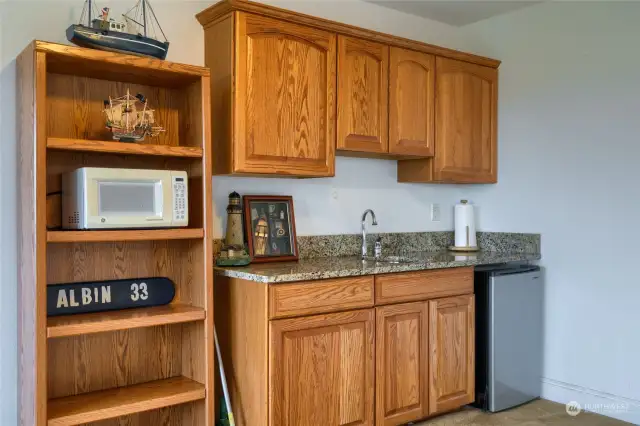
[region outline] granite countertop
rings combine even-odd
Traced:
[[[278,283],[353,276],[358,276],[446,268],[515,262],[525,262],[539,260],[542,256],[538,253],[518,253],[482,251],[469,254],[456,254],[446,251],[434,252],[412,252],[407,256],[417,261],[413,263],[403,264],[378,264],[374,262],[363,262],[359,256],[331,257],[324,257],[301,259],[297,262],[278,262],[262,264],[253,264],[242,267],[214,267],[215,274],[224,276],[266,283]]]

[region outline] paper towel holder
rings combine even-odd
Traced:
[[[475,246],[470,246],[468,245],[470,241],[470,230],[468,224],[466,227],[466,239],[467,245],[465,246],[457,246],[453,245],[448,247],[448,250],[456,252],[474,252],[479,251],[479,247]],[[464,205],[468,204],[468,200],[461,200],[460,203]]]

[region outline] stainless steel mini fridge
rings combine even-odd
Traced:
[[[495,412],[510,408],[540,397],[542,368],[543,296],[544,290],[542,272],[538,266],[526,265],[476,267],[474,284],[476,301],[476,400],[474,405],[488,411]]]

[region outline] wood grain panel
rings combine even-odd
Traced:
[[[211,68],[211,72],[214,77],[211,82],[211,110],[210,115],[214,130],[212,134],[212,149],[216,153],[213,159],[213,174],[231,174],[233,170],[233,135],[232,131],[233,125],[234,99],[233,94],[234,64],[234,19],[231,13],[218,20],[218,22],[204,30],[205,56],[205,64]]]
[[[418,302],[376,308],[376,424],[380,426],[399,425],[425,417],[428,411],[428,372],[427,368],[428,320],[428,306],[426,302]]]
[[[171,304],[169,305],[147,308],[133,309],[86,314],[50,317],[47,322],[47,338],[54,338],[136,328],[203,320],[206,314],[203,309],[184,304]]]
[[[93,230],[73,231],[69,230],[59,231],[47,231],[47,242],[52,243],[87,242],[131,241],[165,240],[194,239],[199,239],[203,237],[205,231],[201,228],[183,228],[181,229],[164,229],[142,230],[130,230],[124,233],[120,230],[116,231],[112,230],[103,231],[97,230]]]
[[[434,180],[462,183],[497,183],[497,123],[498,71],[494,69],[437,57],[436,65],[437,73],[436,96],[436,154],[434,158]]]
[[[205,398],[205,390],[204,385],[183,377],[178,377],[121,388],[64,398],[57,399],[50,401],[48,411],[49,419],[48,426],[69,426],[150,410],[197,400]]]
[[[365,152],[382,153],[388,153],[388,88],[389,46],[343,36],[338,36],[338,104],[337,149]]]
[[[208,76],[210,72],[207,68],[144,57],[91,49],[42,41],[33,41],[33,47],[47,56],[47,68],[52,72],[63,74],[77,75],[110,80],[170,87],[182,87],[197,81],[203,76]]]
[[[334,176],[335,129],[335,77],[336,69],[335,34],[286,23],[259,16],[236,13],[235,53],[236,89],[234,95],[234,171],[242,173],[259,173],[304,176]]]
[[[245,0],[225,0],[217,3],[199,13],[196,17],[205,29],[217,22],[223,16],[235,11],[241,11],[258,14],[288,22],[309,26],[340,34],[391,45],[445,57],[496,68],[500,65],[500,61],[425,43],[374,31],[350,25],[271,6],[261,3]]]
[[[211,131],[210,90],[211,80],[208,75],[202,77],[200,83],[190,85],[187,97],[187,102],[199,104],[190,106],[190,110],[198,114],[198,118],[189,118],[185,123],[196,128],[186,132],[193,138],[193,145],[203,147],[203,155],[201,164],[190,169],[192,181],[200,177],[200,185],[190,184],[192,196],[190,200],[192,211],[190,215],[190,226],[202,226],[204,230],[204,239],[190,245],[190,249],[187,254],[195,266],[192,273],[187,270],[181,273],[181,279],[192,275],[193,279],[188,292],[182,290],[180,296],[183,300],[189,300],[189,304],[205,309],[206,315],[203,323],[188,323],[183,326],[183,348],[182,375],[205,384],[206,394],[205,400],[188,405],[183,412],[182,424],[191,424],[195,426],[211,426],[215,421],[215,410],[216,396],[214,391],[216,366],[214,336],[214,330],[213,243],[213,195],[212,166],[214,155],[211,143]]]
[[[435,83],[435,56],[400,48],[390,47],[389,72],[389,152],[394,154],[424,156],[434,156],[434,123]]]
[[[126,242],[92,243],[70,243],[49,245],[47,252],[47,283],[52,284],[160,276],[169,278],[175,283],[176,293],[173,303],[182,303],[198,307],[209,307],[205,303],[205,289],[202,285],[203,272],[199,271],[201,267],[199,256],[203,256],[203,240],[165,240],[163,241]]]
[[[441,183],[434,180],[433,169],[433,158],[429,158],[427,159],[405,159],[398,161],[397,170],[397,178],[398,182],[409,183]]]
[[[374,365],[374,310],[370,309],[292,319],[275,320],[270,322],[270,359],[269,378],[270,424],[283,426],[348,425],[373,425]]]
[[[448,296],[473,293],[473,267],[453,268],[404,273],[375,275],[375,295],[376,305],[409,301],[423,300]]]
[[[181,344],[182,324],[162,326],[52,339],[48,343],[48,398],[56,398],[147,382],[181,375]]]
[[[113,138],[105,125],[103,100],[123,96],[129,88],[132,95],[142,93],[148,100],[150,107],[154,109],[157,123],[166,129],[156,137],[147,137],[140,143],[147,144],[177,146],[181,145],[179,135],[182,120],[187,119],[184,109],[184,90],[117,82],[77,76],[47,73],[47,110],[48,118],[47,125],[48,135],[52,137],[93,140],[108,140]]]
[[[131,143],[125,143],[110,141],[105,141],[63,138],[48,138],[47,143],[47,148],[52,149],[72,151],[92,152],[113,153],[127,155],[144,155],[167,156],[183,157],[202,158],[202,149],[194,147],[173,146],[163,145]]]
[[[287,284],[269,285],[269,318],[278,318],[290,316],[296,316],[337,311],[356,308],[372,307],[374,302],[373,285],[373,276],[366,277],[354,277]]]
[[[61,221],[62,221],[61,213],[62,209],[62,198],[61,193],[55,193],[47,195],[46,202],[46,223],[47,229],[59,229],[62,225]]]
[[[20,193],[18,208],[18,257],[19,261],[18,278],[18,335],[19,355],[18,378],[20,383],[19,396],[19,416],[21,424],[44,425],[46,421],[46,404],[42,403],[47,397],[46,383],[45,379],[47,370],[46,325],[46,261],[46,221],[47,217],[46,200],[46,132],[46,110],[43,106],[46,93],[46,59],[43,53],[35,51],[35,45],[31,44],[17,58],[17,110],[19,147],[18,156],[18,186]]]
[[[182,423],[184,413],[192,411],[193,409],[200,401],[160,408],[148,411],[110,419],[97,421],[85,424],[87,426],[146,426],[151,425],[174,426],[180,426],[187,423]]]
[[[268,400],[267,383],[268,341],[267,288],[266,284],[224,277],[215,277],[215,322],[222,353],[236,425],[245,426],[264,425],[268,424]]]
[[[475,307],[473,294],[429,301],[429,369],[430,373],[429,386],[429,414],[447,411],[473,402],[475,398]]]

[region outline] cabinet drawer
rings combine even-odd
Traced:
[[[393,274],[379,275],[375,277],[375,301],[376,305],[410,301],[423,300],[464,294],[473,293],[473,267],[455,268]]]
[[[372,275],[363,277],[352,277],[308,282],[300,282],[288,284],[273,284],[269,286],[269,315],[271,319],[284,317],[322,313],[354,308],[372,307],[374,303],[374,280]]]

